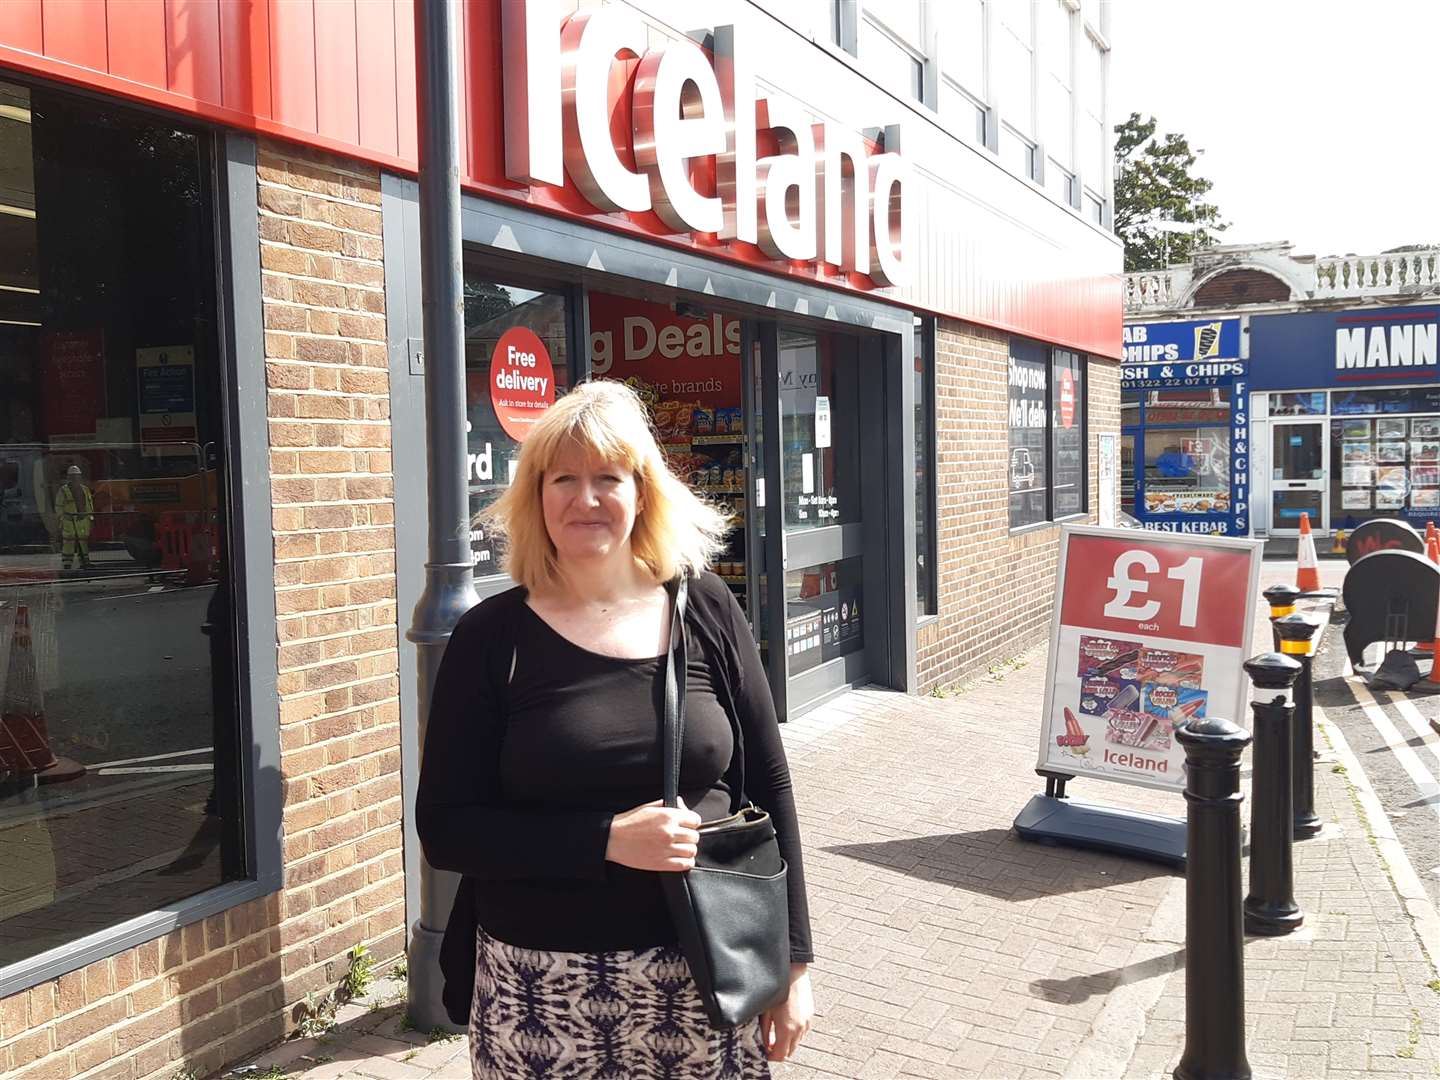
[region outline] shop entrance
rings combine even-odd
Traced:
[[[1324,421],[1273,419],[1270,424],[1271,489],[1271,535],[1298,535],[1301,513],[1307,513],[1313,528],[1323,531],[1328,518],[1327,509],[1328,444]]]
[[[698,493],[730,515],[735,527],[714,568],[735,592],[760,645],[782,717],[877,674],[864,626],[871,598],[883,609],[884,562],[872,562],[873,586],[862,569],[867,467],[861,449],[867,424],[880,425],[884,390],[878,345],[873,364],[861,363],[867,341],[855,336],[787,327],[681,301],[666,303],[591,290],[586,293],[590,375],[626,381],[648,402],[660,442],[673,470]],[[878,505],[882,489],[877,458],[869,499]]]

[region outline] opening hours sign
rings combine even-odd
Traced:
[[[1039,771],[1089,777],[1182,791],[1184,754],[1173,733],[1177,723],[1217,715],[1244,725],[1248,686],[1243,668],[1258,585],[1261,547],[1258,541],[1067,525],[1061,536],[1058,598],[1053,622]]]

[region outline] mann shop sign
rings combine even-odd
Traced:
[[[1433,384],[1440,370],[1440,310],[1431,305],[1251,317],[1250,323],[1250,350],[1256,390],[1305,389],[1340,386],[1363,387],[1390,384]]]
[[[751,244],[775,260],[826,265],[835,270],[867,275],[879,286],[904,284],[908,279],[903,253],[908,222],[903,210],[907,168],[899,153],[899,127],[885,127],[882,152],[872,154],[860,133],[811,118],[798,101],[756,86],[750,49],[738,25],[714,28],[712,55],[687,38],[650,50],[647,24],[622,3],[587,8],[558,21],[552,3],[518,0],[502,4],[506,176],[519,183],[563,186],[567,172],[585,199],[601,211],[652,212],[673,231],[713,235],[722,242]],[[611,121],[617,86],[631,95],[633,170],[615,144]],[[617,67],[639,61],[628,91]],[[773,145],[778,152],[761,156],[760,147]]]

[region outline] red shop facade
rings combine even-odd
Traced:
[[[401,956],[418,907],[419,855],[405,813],[417,767],[416,656],[404,633],[424,582],[426,448],[416,169],[414,8],[407,0],[7,0],[0,9],[0,647],[6,660],[0,757],[0,1072],[18,1078],[205,1073],[286,1035],[346,972],[359,945],[380,963]],[[1100,472],[1119,439],[1120,247],[1111,234],[948,129],[931,110],[884,90],[833,48],[755,6],[737,5],[733,26],[675,27],[654,6],[469,2],[461,42],[467,456],[460,462],[477,512],[508,485],[527,417],[585,378],[623,378],[647,399],[673,467],[737,522],[718,567],[750,616],[782,715],[795,716],[863,683],[925,693],[1038,642],[1049,619],[1059,521],[1102,520]],[[470,537],[480,595],[508,587],[497,541],[477,527]]]

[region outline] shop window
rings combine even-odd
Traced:
[[[1009,520],[1011,528],[1020,528],[1085,512],[1088,506],[1086,449],[1087,445],[1085,356],[1060,349],[1051,350],[1038,343],[1011,338],[1008,377],[1009,433]]]
[[[1402,517],[1417,525],[1435,518],[1440,510],[1440,415],[1351,417],[1330,420],[1330,515],[1332,528],[1351,528],[1374,517]]]
[[[1186,424],[1230,424],[1231,392],[1228,387],[1154,390],[1148,392],[1145,424],[1149,427]]]
[[[935,320],[916,320],[914,376],[915,384],[915,524],[917,613],[922,616],[935,614],[937,610],[937,579],[938,571],[936,529],[934,354]]]
[[[657,438],[672,470],[696,492],[727,515],[734,524],[712,566],[744,604],[747,589],[746,430],[740,320],[732,315],[706,309],[686,300],[663,303],[622,295],[592,291],[588,292],[590,371],[595,377],[621,379],[637,391],[649,407]]]
[[[1137,435],[1127,432],[1121,436],[1119,505],[1122,512],[1132,517],[1136,516],[1136,495],[1135,450]]]
[[[849,340],[834,335],[784,329],[779,330],[779,383],[783,457],[784,523],[788,533],[860,521],[860,439],[858,375]],[[845,358],[837,355],[842,348],[848,352]]]
[[[1440,412],[1440,386],[1392,389],[1358,390],[1331,391],[1331,412],[1336,415],[1362,415]]]
[[[227,452],[216,323],[210,141],[202,135],[66,94],[0,83],[0,625],[0,969],[252,874],[240,793],[241,734],[235,684],[236,620],[231,593]]]
[[[1047,447],[1050,406],[1049,387],[1049,361],[1044,345],[1012,338],[1008,366],[1009,447],[1009,521],[1012,528],[1037,524],[1048,520],[1047,492],[1049,480]]]
[[[1276,393],[1268,395],[1268,408],[1270,417],[1321,415],[1326,413],[1326,394],[1322,392],[1288,393]]]
[[[1151,515],[1182,514],[1204,514],[1228,511],[1230,479],[1230,426],[1167,427],[1162,429],[1147,425],[1144,438],[1144,464],[1145,512]]]
[[[1055,348],[1052,352],[1050,389],[1051,397],[1051,439],[1052,517],[1059,519],[1085,512],[1088,506],[1088,490],[1085,446],[1085,361],[1080,354]]]
[[[785,573],[787,670],[791,677],[843,656],[863,649],[865,640],[862,609],[863,559],[848,558]]]
[[[566,294],[502,282],[467,266],[464,280],[467,441],[467,482],[472,519],[495,502],[513,479],[526,426],[570,386],[570,308]],[[471,544],[477,578],[502,574],[503,540],[481,521],[472,525]]]

